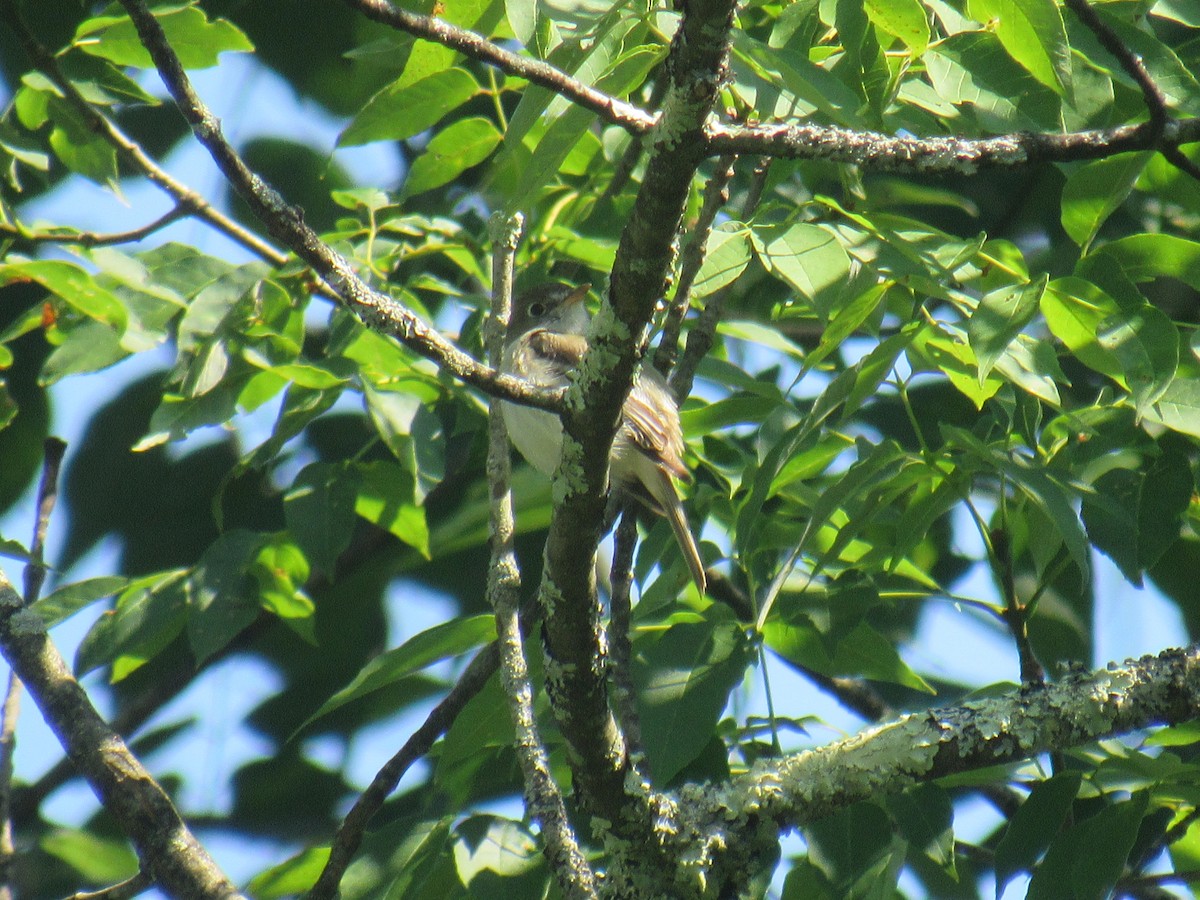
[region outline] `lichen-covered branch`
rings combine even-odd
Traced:
[[[608,701],[604,644],[594,578],[595,553],[604,516],[609,451],[653,310],[663,291],[673,257],[673,248],[695,172],[704,157],[703,126],[714,106],[724,74],[734,3],[728,0],[687,3],[666,64],[670,84],[657,125],[647,137],[649,155],[646,170],[617,251],[608,296],[591,328],[590,347],[565,403],[563,454],[555,482],[556,509],[545,551],[546,563],[540,595],[544,615],[548,691],[561,728],[570,746],[577,793],[590,810],[632,845],[641,846],[654,815]]]
[[[1009,695],[911,714],[832,744],[779,759],[759,761],[746,773],[718,786],[690,785],[668,799],[673,809],[660,826],[659,839],[680,857],[676,897],[723,895],[722,887],[743,884],[748,873],[769,863],[780,833],[806,825],[852,804],[945,776],[1025,759],[1153,725],[1179,723],[1200,716],[1200,648],[1169,650],[1094,672],[1071,675],[1061,681],[1014,691]],[[609,871],[611,885],[636,883],[640,873],[618,867]]]
[[[52,643],[39,617],[25,606],[4,573],[0,571],[0,648],[13,671],[17,674],[76,767],[83,773],[111,816],[136,845],[143,866],[168,895],[216,900],[242,897],[184,823],[168,796],[98,713]]]
[[[1106,157],[1127,151],[1173,148],[1200,141],[1200,118],[1170,123],[1159,137],[1150,123],[1063,134],[1017,133],[982,139],[893,137],[877,133],[826,126],[773,123],[739,126],[713,124],[706,131],[708,155],[735,153],[855,164],[866,170],[932,174],[973,174],[983,169],[1023,167],[1036,163],[1076,161]]]
[[[581,849],[567,815],[562,793],[552,774],[548,754],[539,734],[534,709],[534,694],[524,650],[524,638],[519,612],[521,582],[514,545],[515,527],[510,481],[510,447],[500,400],[493,398],[489,410],[489,438],[487,468],[490,495],[489,516],[491,555],[487,593],[495,614],[500,660],[500,675],[514,727],[516,756],[521,769],[527,814],[541,825],[545,854],[563,896],[577,900],[596,900],[595,877]],[[494,222],[493,299],[488,338],[489,359],[498,366],[502,356],[505,327],[510,315],[513,283],[513,262],[524,219],[520,216],[500,217]]]
[[[394,336],[415,352],[433,361],[449,373],[491,395],[550,410],[559,408],[559,394],[536,389],[521,379],[503,375],[465,353],[388,294],[373,289],[358,276],[350,262],[327,245],[304,220],[302,210],[291,205],[247,166],[224,136],[219,121],[194,90],[180,60],[168,42],[162,28],[143,0],[121,0],[168,90],[199,142],[206,148],[227,180],[271,233],[311,267],[335,293],[338,298],[370,328]]]

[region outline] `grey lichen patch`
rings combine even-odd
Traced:
[[[589,339],[589,345],[592,346],[615,343],[620,344],[627,344],[631,336],[631,331],[624,321],[619,318],[610,304],[602,304],[600,309],[590,322]]]
[[[9,629],[13,635],[27,635],[44,634],[46,630],[44,622],[38,613],[29,608],[22,608],[13,613],[9,621]]]
[[[539,590],[539,602],[545,618],[554,618],[561,608],[565,600],[561,590],[552,581],[544,580]]]

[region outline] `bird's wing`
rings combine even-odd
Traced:
[[[683,449],[677,408],[666,382],[653,370],[644,370],[633,387],[623,407],[626,428],[636,447],[651,458],[660,466],[681,480],[690,480],[690,473],[682,460]]]

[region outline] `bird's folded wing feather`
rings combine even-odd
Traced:
[[[635,444],[663,468],[682,480],[690,480],[690,473],[681,458],[683,450],[677,410],[668,388],[656,372],[643,371],[639,382],[635,384],[623,408],[625,423]]]

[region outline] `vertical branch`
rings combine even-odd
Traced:
[[[684,8],[666,65],[670,81],[661,116],[650,134],[650,159],[617,249],[607,298],[593,322],[579,380],[569,388],[565,399],[563,452],[554,486],[559,497],[545,550],[546,564],[539,596],[544,613],[548,692],[563,735],[570,746],[575,788],[589,809],[632,845],[642,848],[651,846],[655,813],[648,792],[635,785],[636,773],[609,701],[605,645],[595,587],[594,560],[604,514],[610,448],[639,358],[643,336],[666,281],[675,240],[698,166],[707,152],[703,128],[714,107],[725,72],[735,4],[732,0],[690,0]]]
[[[729,287],[727,286],[710,295],[695,326],[689,331],[684,355],[672,375],[671,384],[676,397],[685,397],[690,393],[699,364],[712,348],[715,341],[716,329],[720,321]],[[754,214],[762,195],[771,163],[771,157],[764,157],[759,160],[752,175],[748,192],[740,212],[741,221],[746,221]]]
[[[614,687],[614,706],[630,752],[637,755],[641,750],[641,734],[631,670],[632,660],[631,633],[631,590],[633,557],[637,534],[636,515],[631,502],[626,504],[615,534],[615,547],[611,570],[611,626],[609,630],[611,670]]]
[[[678,343],[683,320],[690,306],[691,290],[705,258],[706,245],[716,216],[730,198],[728,188],[733,176],[737,156],[725,155],[718,159],[714,172],[707,184],[699,216],[686,241],[674,300],[669,308],[654,360],[655,367],[665,375],[673,368],[678,354]]]
[[[13,669],[9,676],[0,721],[0,900],[12,900],[13,895],[10,880],[11,866],[15,853],[11,815],[13,764],[16,741],[16,726],[22,682]],[[51,515],[57,500],[59,475],[66,448],[65,442],[52,436],[44,442],[42,474],[37,495],[36,517],[30,550],[30,560],[24,571],[24,603],[26,607],[36,601],[45,579],[44,548]]]
[[[548,756],[538,730],[519,614],[520,576],[514,548],[515,531],[510,481],[510,451],[500,400],[492,397],[489,409],[489,441],[487,465],[490,498],[489,521],[492,547],[487,592],[495,613],[500,659],[500,675],[514,725],[516,751],[523,778],[527,811],[541,826],[545,854],[564,897],[596,900],[595,879],[568,820],[562,794],[551,772]],[[505,327],[510,314],[513,279],[513,262],[524,219],[518,214],[511,217],[497,216],[493,221],[493,299],[487,339],[490,361],[495,368],[501,363]]]

